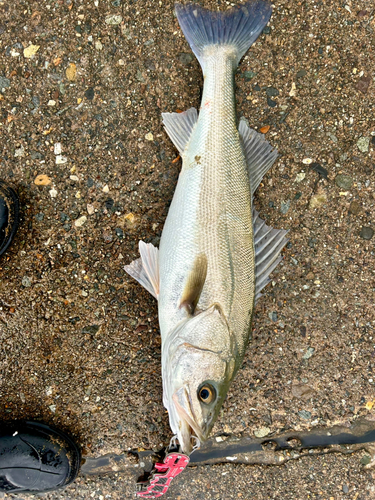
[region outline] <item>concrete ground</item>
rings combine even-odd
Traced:
[[[161,398],[160,353],[156,301],[124,272],[123,266],[138,256],[138,239],[158,244],[181,165],[177,152],[161,126],[161,112],[199,107],[202,84],[201,70],[177,24],[172,1],[130,0],[0,0],[0,177],[16,186],[22,202],[22,225],[11,249],[0,261],[0,419],[36,418],[72,433],[88,457],[124,452],[130,448],[157,449],[170,441],[171,434]],[[360,417],[375,420],[374,212],[375,208],[375,22],[373,1],[336,0],[296,1],[276,0],[270,24],[242,61],[236,76],[238,113],[279,149],[280,156],[259,188],[254,203],[268,224],[288,229],[290,242],[268,288],[256,307],[252,342],[213,431],[214,435],[272,435],[291,428],[296,431],[339,424],[348,426]],[[375,499],[373,471],[364,469],[362,451],[352,455],[333,454],[304,458],[279,466],[222,464],[189,469],[173,483],[167,498],[182,499],[246,498],[269,499]],[[51,499],[134,498],[134,474],[117,472],[106,476],[80,477],[68,489],[46,497]],[[226,8],[230,2],[207,0],[204,6]]]

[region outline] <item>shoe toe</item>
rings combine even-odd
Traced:
[[[2,425],[0,431],[0,491],[17,492],[44,492],[58,489],[67,485],[75,479],[79,470],[81,455],[78,448],[71,438],[61,431],[37,422],[23,422]]]

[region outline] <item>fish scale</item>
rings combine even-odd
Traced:
[[[254,254],[252,232],[251,196],[247,166],[236,123],[233,69],[235,63],[231,48],[221,47],[215,50],[220,54],[212,54],[206,64],[204,89],[199,117],[186,150],[182,157],[183,163],[178,184],[163,231],[160,246],[160,282],[159,317],[165,328],[161,327],[161,331],[168,331],[183,315],[178,306],[186,281],[197,254],[204,252],[208,257],[208,274],[198,305],[200,309],[205,309],[216,302],[222,306],[229,323],[236,332],[236,341],[243,351],[249,332],[249,321],[254,300]],[[247,312],[244,318],[243,310]],[[169,244],[173,240],[173,247]]]
[[[223,13],[211,12],[195,4],[176,4],[176,14],[182,29],[203,70],[204,86],[199,116],[194,107],[182,113],[163,113],[163,123],[168,134],[182,156],[182,168],[161,237],[159,250],[149,243],[139,242],[140,258],[125,267],[126,271],[143,285],[158,301],[158,312],[162,343],[163,404],[168,409],[170,426],[181,446],[181,452],[188,454],[209,435],[234,377],[243,360],[250,333],[254,304],[269,281],[269,275],[281,260],[280,252],[287,242],[286,231],[274,229],[266,225],[252,205],[254,193],[263,177],[276,159],[277,153],[260,134],[255,131],[242,119],[237,123],[235,106],[234,73],[241,58],[266,25],[271,14],[271,3],[261,0],[251,0]]]

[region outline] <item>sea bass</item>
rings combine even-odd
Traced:
[[[281,260],[280,253],[287,241],[284,230],[277,230],[267,226],[253,206],[253,195],[263,177],[277,157],[277,151],[271,147],[262,134],[253,131],[244,120],[237,122],[235,106],[234,74],[241,58],[258,37],[270,18],[272,7],[268,1],[252,0],[225,12],[212,12],[196,4],[175,4],[177,17],[182,30],[201,66],[204,76],[203,94],[199,115],[194,107],[183,113],[164,113],[162,117],[166,131],[181,155],[182,168],[161,237],[159,251],[150,244],[139,242],[140,258],[125,267],[126,271],[143,285],[158,301],[158,312],[162,343],[163,402],[168,411],[171,429],[177,437],[183,452],[189,454],[197,443],[206,440],[214,424],[234,376],[241,365],[250,336],[254,307],[262,289],[269,281],[269,275]]]

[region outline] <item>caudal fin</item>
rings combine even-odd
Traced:
[[[211,45],[226,45],[233,46],[237,53],[237,64],[250,47],[255,41],[269,20],[272,12],[272,4],[267,0],[249,0],[245,3],[237,6],[227,11],[221,12],[214,12],[204,8],[199,5],[190,3],[185,5],[177,3],[175,7],[177,17],[182,30],[193,51],[204,70],[204,56],[205,48]]]

